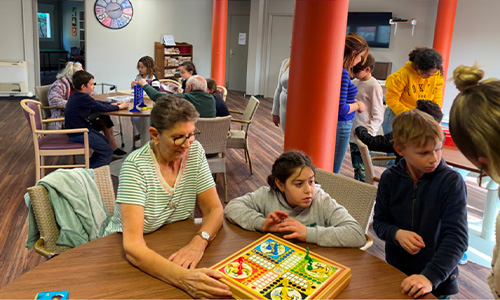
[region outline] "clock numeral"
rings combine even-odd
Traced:
[[[131,17],[125,14],[122,14],[121,18],[126,25],[129,21],[130,21]]]
[[[122,8],[127,8],[132,7],[131,3],[127,0],[126,0],[122,2],[121,5]]]
[[[98,0],[95,5],[98,6],[104,7],[105,8],[108,4],[106,1],[102,0]]]
[[[117,27],[118,27],[120,28],[125,26],[127,24],[121,19],[115,19],[116,21]]]

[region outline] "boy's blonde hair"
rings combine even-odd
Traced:
[[[402,113],[395,118],[393,122],[393,129],[394,145],[402,149],[404,149],[410,142],[418,147],[421,147],[425,145],[430,141],[435,142],[437,138],[441,144],[445,136],[444,135],[441,127],[432,116],[419,110],[414,109]]]
[[[453,74],[455,84],[460,92],[454,101],[450,113],[450,132],[456,145],[465,156],[470,159],[476,160],[480,157],[484,157],[490,162],[488,166],[484,165],[482,168],[487,171],[494,181],[500,182],[500,153],[499,149],[500,141],[500,81],[495,79],[481,80],[485,74],[476,64],[471,67],[461,65],[455,69]]]

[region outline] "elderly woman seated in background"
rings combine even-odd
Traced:
[[[150,142],[129,155],[122,166],[114,215],[109,223],[105,233],[123,232],[123,244],[127,259],[134,265],[149,274],[184,290],[195,298],[219,298],[228,297],[232,294],[227,286],[216,280],[221,277],[216,271],[208,269],[194,269],[202,257],[205,249],[221,227],[223,218],[223,210],[201,144],[194,139],[198,133],[194,127],[199,115],[190,102],[174,95],[166,95],[158,99],[151,113]],[[200,232],[191,239],[190,243],[166,259],[146,246],[143,235],[155,231],[164,225],[193,217],[196,202],[203,213],[203,222]]]

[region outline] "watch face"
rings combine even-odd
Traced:
[[[207,232],[203,231],[202,233],[201,231],[201,237],[204,239],[208,241],[210,237],[210,236]]]
[[[108,28],[115,29],[119,29],[125,27],[131,21],[133,14],[133,9],[132,5],[129,0],[97,0],[94,7],[95,15],[98,21],[104,26]]]

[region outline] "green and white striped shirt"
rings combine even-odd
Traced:
[[[155,231],[163,225],[186,219],[193,218],[197,194],[204,192],[215,185],[205,155],[203,148],[198,141],[194,141],[186,155],[182,158],[181,167],[173,188],[168,185],[161,174],[159,166],[149,143],[129,155],[123,164],[120,172],[117,198],[114,213],[105,231],[105,235],[122,231],[120,203],[140,205],[144,207],[144,233],[149,233]]]

